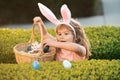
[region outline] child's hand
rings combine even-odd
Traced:
[[[41,18],[39,17],[35,17],[33,20],[34,24],[38,24],[38,22],[41,22]]]
[[[43,41],[43,45],[44,45],[47,46],[45,45],[52,46],[54,47],[57,41],[54,39],[46,39],[44,40]]]

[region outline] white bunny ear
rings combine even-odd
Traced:
[[[63,6],[62,4],[61,10],[61,14],[63,18],[64,22],[69,23],[71,18],[71,13],[69,9],[65,3]]]
[[[54,24],[56,25],[60,24],[60,22],[56,17],[52,11],[44,5],[40,3],[38,3],[39,8],[42,14],[43,15],[50,21]]]

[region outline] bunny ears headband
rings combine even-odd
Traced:
[[[74,27],[69,24],[70,22],[71,17],[71,13],[69,9],[66,4],[62,5],[61,10],[61,14],[63,18],[63,22],[60,22],[56,17],[52,11],[44,5],[40,3],[38,3],[39,8],[42,14],[43,15],[50,21],[57,26],[57,25],[62,24],[66,24],[67,25],[72,29],[75,36],[76,38],[76,33],[74,28],[72,28]]]

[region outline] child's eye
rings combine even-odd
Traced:
[[[60,35],[62,34],[58,33],[59,36],[62,36]]]
[[[68,33],[65,33],[65,35],[68,35]]]

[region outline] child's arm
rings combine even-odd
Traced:
[[[43,39],[52,38],[50,39],[55,39],[53,36],[48,33],[46,28],[41,18],[39,17],[35,17],[33,20],[35,25],[36,23],[39,27],[38,28],[39,32],[43,38]]]
[[[41,18],[40,17],[36,17],[32,20],[35,22],[33,23],[38,25],[38,29],[41,34],[40,30],[41,31],[42,28],[43,34],[44,35],[48,34],[47,33],[47,31],[43,22]]]
[[[86,54],[86,48],[83,46],[82,45],[71,42],[58,42],[54,40],[50,39],[46,39],[46,41],[45,39],[43,43],[47,45],[52,46],[58,48],[69,50],[77,53],[82,56],[85,56]]]

